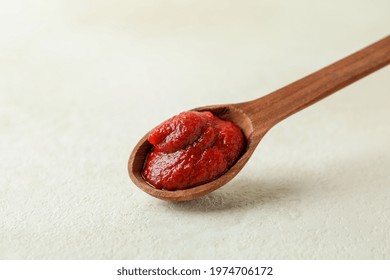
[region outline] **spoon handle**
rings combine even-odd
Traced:
[[[318,71],[284,87],[258,99],[248,102],[239,105],[253,120],[253,125],[268,129],[277,123],[291,115],[324,98],[344,87],[385,66],[390,63],[390,35],[381,40],[357,52]]]

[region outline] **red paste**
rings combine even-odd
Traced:
[[[176,190],[187,189],[213,180],[220,176],[230,168],[240,156],[245,147],[245,139],[239,127],[231,122],[222,120],[215,116],[210,112],[204,112],[188,111],[173,117],[160,125],[152,131],[147,140],[154,146],[146,159],[143,175],[147,182],[159,189]]]

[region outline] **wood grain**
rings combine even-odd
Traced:
[[[255,125],[271,127],[280,121],[301,110],[334,93],[344,87],[385,66],[390,63],[390,35],[383,39],[353,54],[303,78],[261,98],[252,101],[239,104],[240,109],[246,112],[250,117]]]
[[[247,139],[247,150],[236,163],[226,173],[215,180],[187,190],[169,191],[157,189],[145,182],[141,175],[145,159],[151,146],[147,140],[148,133],[138,142],[129,158],[128,169],[130,177],[135,184],[144,191],[153,196],[160,199],[174,201],[185,201],[197,198],[220,188],[236,176],[249,159],[265,134],[275,125],[282,120],[328,96],[342,88],[389,64],[390,60],[390,35],[383,39],[351,55],[299,80],[265,96],[252,101],[235,104],[215,105],[192,109],[199,111],[211,111],[220,118],[230,120],[240,126]]]

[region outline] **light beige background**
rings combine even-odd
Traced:
[[[209,196],[187,203],[167,203],[148,196],[133,185],[127,175],[127,158],[139,138],[149,129],[172,115],[197,106],[251,100],[287,84],[388,35],[390,30],[389,0],[267,1],[189,1],[66,0],[40,1],[0,0],[0,258],[5,259],[337,259],[390,259],[390,253],[390,93],[390,68],[383,69],[284,121],[269,132],[248,164],[235,180]]]

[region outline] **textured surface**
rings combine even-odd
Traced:
[[[305,75],[381,38],[388,34],[390,2],[386,0],[368,0],[360,1],[330,0],[316,5],[311,1],[211,1],[91,1],[0,1],[0,258],[48,259],[192,259],[246,259],[390,259],[390,126],[390,96],[389,67],[377,72],[279,124],[266,135],[253,157],[238,177],[221,189],[203,198],[188,203],[168,203],[149,197],[131,183],[127,174],[127,162],[131,149],[145,132],[167,118],[184,110],[208,104],[230,103],[254,99]]]

